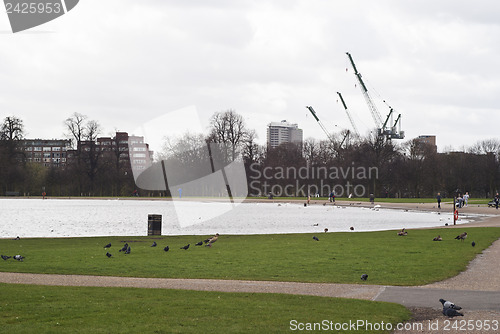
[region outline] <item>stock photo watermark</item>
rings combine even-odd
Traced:
[[[12,31],[14,33],[26,30],[44,24],[57,18],[65,14],[74,8],[78,4],[79,0],[4,0],[5,9],[9,19]]]
[[[385,331],[414,331],[418,332],[449,331],[453,330],[465,332],[476,331],[490,332],[494,333],[498,331],[499,327],[499,320],[441,320],[437,319],[418,322],[398,323],[394,324],[386,322],[371,322],[367,320],[360,319],[343,322],[336,322],[329,320],[324,320],[320,322],[301,322],[294,319],[289,322],[289,329],[292,331],[327,331],[331,332],[348,331]]]
[[[302,197],[318,195],[329,195],[333,193],[337,197],[362,197],[367,195],[366,181],[378,179],[379,172],[377,167],[368,167],[351,165],[347,167],[310,167],[309,165],[298,167],[266,167],[261,170],[259,164],[254,163],[250,165],[249,180],[249,188],[251,196],[262,196],[270,194],[274,196],[297,197]]]

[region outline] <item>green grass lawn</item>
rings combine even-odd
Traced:
[[[419,285],[441,280],[454,276],[466,268],[469,261],[500,237],[500,228],[473,228],[410,230],[408,235],[403,237],[397,236],[395,231],[369,232],[325,233],[316,234],[320,241],[314,241],[311,234],[251,235],[221,235],[213,247],[193,246],[197,242],[203,240],[205,236],[114,237],[37,239],[0,240],[0,254],[9,255],[21,254],[26,257],[22,263],[14,260],[0,260],[0,271],[40,273],[101,275],[141,277],[200,278],[252,280],[294,281],[307,282],[362,283],[359,276],[364,273],[369,274],[368,284],[398,285]],[[127,255],[118,251],[126,241],[131,247],[131,254]],[[454,240],[455,236],[466,230],[470,237],[465,241]],[[108,251],[113,255],[110,259],[105,256],[107,250],[103,248],[109,241],[112,245]],[[431,241],[438,233],[444,238],[442,242]],[[188,243],[192,246],[187,250],[179,249]],[[169,253],[162,250],[167,244],[170,248]],[[158,247],[150,247],[153,241],[158,243]],[[476,247],[470,245],[474,239]]]
[[[343,323],[360,319],[375,323],[398,323],[409,319],[411,313],[401,305],[389,303],[310,296],[271,294],[232,293],[122,288],[60,287],[0,284],[0,332],[5,333],[198,333],[274,333],[291,332],[291,320],[303,323],[310,323],[328,321]]]

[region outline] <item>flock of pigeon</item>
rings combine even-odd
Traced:
[[[459,312],[462,308],[449,301],[443,299],[439,299],[443,306],[443,310],[442,312],[445,316],[452,317],[459,316],[463,316],[463,314]],[[464,232],[453,239],[464,241],[468,236],[467,232]],[[405,236],[409,234],[404,228],[396,234],[399,236]],[[367,281],[368,277],[368,274],[361,274],[361,281]],[[439,235],[432,240],[434,241],[442,241],[441,235]],[[319,237],[313,236],[313,240],[319,241]],[[471,246],[475,247],[476,243],[473,241]],[[349,229],[354,230],[353,226]],[[327,229],[324,230],[327,232]]]
[[[20,255],[16,255],[12,257],[13,256],[0,255],[3,260],[6,260],[12,258],[15,260],[22,262],[25,257],[24,257]]]
[[[9,259],[12,258],[15,260],[22,262],[25,257],[21,255],[17,254],[19,255],[12,256],[0,255],[0,256],[4,261]],[[13,240],[20,240],[20,237],[18,236]]]
[[[216,242],[218,239],[219,235],[217,232],[215,235],[211,237],[199,242],[194,245],[197,246],[202,246],[204,243],[206,247],[212,247],[212,244]],[[119,252],[124,252],[124,254],[130,254],[131,252],[131,247],[127,244],[129,243],[125,243],[121,249],[120,248]],[[191,244],[187,244],[187,245],[179,248],[183,250],[188,250]],[[170,251],[170,247],[167,245],[162,249],[166,252]],[[107,257],[110,258],[113,256],[109,251],[105,252]],[[103,247],[106,249],[109,249],[112,245],[109,243]],[[155,240],[152,245],[149,247],[157,247],[158,245]]]

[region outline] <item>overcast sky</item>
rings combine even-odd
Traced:
[[[265,143],[267,123],[286,119],[304,129],[304,137],[327,138],[304,106],[312,105],[327,129],[336,133],[351,126],[336,94],[337,90],[342,93],[361,133],[368,133],[374,124],[345,53],[351,53],[383,118],[389,110],[382,100],[386,100],[402,117],[402,126],[408,140],[419,135],[436,135],[439,151],[451,145],[456,149],[471,145],[479,139],[499,138],[500,74],[500,2],[492,0],[481,1],[421,0],[336,1],[328,0],[207,1],[153,0],[82,0],[73,10],[56,20],[24,32],[12,34],[5,10],[0,16],[0,119],[12,114],[23,119],[28,138],[64,138],[64,120],[76,111],[102,124],[104,136],[118,130],[133,133],[142,124],[187,107],[196,108],[204,128],[212,112],[233,109],[243,115],[249,127],[256,130],[261,143]]]

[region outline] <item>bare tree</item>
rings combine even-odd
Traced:
[[[1,126],[0,132],[0,136],[1,140],[12,141],[21,141],[24,137],[24,127],[23,122],[21,119],[14,116],[9,116],[4,119],[4,121]]]
[[[12,190],[20,186],[23,177],[24,153],[20,148],[21,141],[24,137],[24,127],[23,122],[21,119],[14,116],[7,116],[4,120],[0,127],[0,184],[4,190]]]
[[[228,159],[235,160],[242,147],[244,140],[249,135],[243,117],[235,112],[234,110],[228,110],[223,112],[216,112],[212,117],[210,121],[211,129],[208,141],[225,145],[227,149],[226,158]]]

